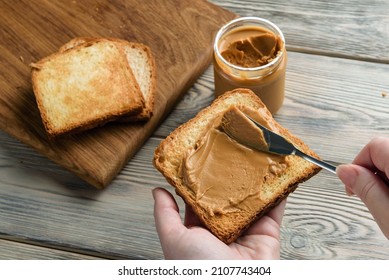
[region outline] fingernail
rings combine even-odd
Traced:
[[[351,186],[353,186],[357,177],[357,174],[352,166],[353,165],[339,165],[336,170],[337,174],[340,179],[347,187],[347,188],[351,189],[350,185]]]

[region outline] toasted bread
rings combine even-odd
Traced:
[[[153,112],[155,95],[156,87],[156,68],[154,59],[151,52],[150,48],[143,44],[123,41],[120,41],[123,45],[130,66],[139,85],[145,101],[145,105],[141,113],[137,114],[137,115],[121,118],[121,120],[126,121],[145,121],[151,118]]]
[[[31,64],[33,89],[43,122],[49,137],[54,137],[72,132],[85,130],[105,123],[126,115],[140,113],[144,105],[143,97],[132,71],[127,62],[126,53],[113,42],[109,41],[93,41],[73,47],[67,50],[55,53],[37,62]]]
[[[213,212],[207,208],[200,205],[196,196],[188,187],[188,181],[183,178],[181,171],[181,165],[189,150],[197,149],[199,141],[209,128],[210,123],[230,109],[232,105],[241,107],[260,112],[262,118],[266,120],[277,132],[285,137],[303,151],[313,156],[318,157],[309,147],[274,120],[271,114],[257,96],[247,89],[236,89],[219,97],[208,107],[199,112],[195,117],[179,127],[160,143],[154,154],[153,164],[165,177],[170,184],[175,188],[176,192],[193,210],[198,216],[202,222],[214,235],[227,244],[238,238],[247,227],[278,204],[297,188],[298,184],[308,179],[320,171],[320,168],[296,156],[287,156],[288,165],[284,171],[273,179],[268,181],[264,179],[260,191],[267,193],[260,196],[265,197],[262,201],[258,201],[258,205],[254,202],[254,209],[239,209],[221,214]],[[238,190],[247,187],[242,185],[235,185]],[[217,176],[229,176],[232,174],[213,174]],[[237,197],[229,197],[228,201],[235,201]],[[233,172],[244,172],[239,167]],[[226,153],[225,157],[230,156]]]
[[[61,47],[59,51],[65,51],[81,44],[98,40],[108,40],[114,42],[123,49],[126,54],[127,60],[140,87],[145,102],[144,107],[140,113],[136,114],[131,114],[120,119],[122,121],[146,121],[152,116],[153,112],[156,87],[156,71],[155,60],[149,47],[140,43],[131,42],[114,38],[104,38],[82,37],[76,37]]]

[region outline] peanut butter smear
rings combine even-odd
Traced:
[[[225,133],[242,144],[249,147],[262,151],[269,151],[269,146],[265,138],[262,130],[257,128],[254,123],[249,120],[244,113],[237,108],[233,107],[224,114],[221,122],[221,126]]]
[[[180,172],[184,182],[189,188],[197,204],[204,209],[211,215],[222,215],[228,213],[244,211],[251,211],[258,208],[259,205],[265,203],[267,191],[270,191],[271,181],[281,174],[288,167],[287,157],[281,156],[259,151],[241,144],[226,134],[221,124],[224,116],[222,115],[215,118],[214,122],[207,128],[205,134],[196,145],[194,148],[189,150],[186,156],[181,163]],[[257,112],[251,111],[244,113],[249,113],[250,117],[262,123],[265,122]],[[247,126],[247,136],[251,133],[249,130],[259,128]],[[248,118],[246,122],[251,122]]]
[[[251,68],[265,65],[271,62],[277,55],[282,48],[282,40],[273,33],[263,28],[253,28],[251,29],[245,29],[244,32],[236,32],[236,34],[231,34],[236,36],[237,40],[232,42],[220,53],[229,63],[246,68]]]

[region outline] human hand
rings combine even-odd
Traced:
[[[285,207],[286,199],[250,227],[244,234],[231,244],[227,245],[221,241],[205,228],[201,226],[201,223],[190,207],[186,206],[185,213],[184,224],[182,223],[177,204],[172,195],[167,191],[160,188],[153,189],[153,196],[155,201],[154,210],[155,223],[160,240],[163,252],[166,259],[269,259],[279,259],[280,255],[280,227]]]
[[[389,240],[389,213],[387,210],[389,206],[389,138],[378,137],[371,140],[360,152],[356,157],[352,164],[341,165],[337,167],[337,175],[345,185],[346,192],[351,195],[356,194],[366,205],[384,234]]]

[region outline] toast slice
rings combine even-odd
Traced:
[[[122,44],[126,54],[128,62],[139,85],[145,101],[145,105],[141,113],[137,114],[137,115],[121,118],[122,121],[146,121],[152,117],[153,113],[154,104],[156,89],[156,68],[155,61],[153,57],[152,53],[149,47],[145,45],[140,43],[128,42],[121,40],[118,43]]]
[[[131,68],[141,90],[145,103],[141,112],[137,114],[131,114],[120,119],[120,121],[128,121],[132,122],[139,121],[146,121],[151,118],[153,112],[156,87],[156,69],[155,60],[149,47],[141,43],[129,42],[128,41],[114,38],[104,38],[82,37],[76,37],[64,45],[60,49],[62,52],[88,42],[107,40],[114,42],[123,49],[126,55],[128,63]]]
[[[51,138],[61,135],[84,130],[100,125],[126,115],[140,113],[144,105],[143,97],[137,82],[127,61],[125,52],[112,41],[93,41],[73,47],[67,50],[55,53],[37,62],[31,64],[33,89],[46,131]]]
[[[258,115],[266,123],[269,128],[285,137],[303,151],[313,156],[318,157],[309,147],[274,120],[271,114],[258,97],[248,89],[236,89],[219,97],[209,106],[201,111],[195,117],[179,127],[163,140],[155,150],[153,162],[155,167],[161,172],[176,191],[198,216],[202,222],[214,235],[227,244],[238,238],[247,227],[278,204],[297,188],[298,184],[308,179],[320,171],[320,168],[296,156],[287,156],[280,159],[280,164],[284,164],[281,172],[275,172],[271,177],[268,169],[258,175],[255,164],[243,169],[241,164],[229,159],[232,155],[215,144],[207,151],[210,155],[213,149],[219,149],[211,157],[215,155],[218,159],[206,165],[207,157],[199,157],[200,161],[193,164],[193,169],[198,168],[199,162],[202,170],[198,173],[198,177],[206,177],[210,173],[219,189],[208,196],[208,205],[203,198],[208,194],[211,194],[214,185],[205,186],[201,185],[203,181],[197,178],[195,173],[188,172],[190,177],[186,177],[183,168],[187,168],[189,156],[202,147],[211,124],[223,119],[224,114],[232,108],[237,107],[254,117]],[[240,159],[244,166],[258,153],[265,153],[261,156],[267,157],[268,153],[253,151],[249,148],[230,141],[227,134],[218,131],[218,135],[235,148],[244,150],[247,155]],[[251,186],[242,183],[240,179],[247,177],[254,178],[256,183]],[[242,190],[248,194],[244,201],[240,196]],[[242,204],[246,200],[251,203],[249,208]],[[213,208],[212,204],[217,204],[220,209]],[[227,181],[220,179],[222,177],[231,178]],[[222,164],[226,158],[226,167]],[[219,184],[218,179],[225,183]],[[230,185],[229,180],[234,181]]]

